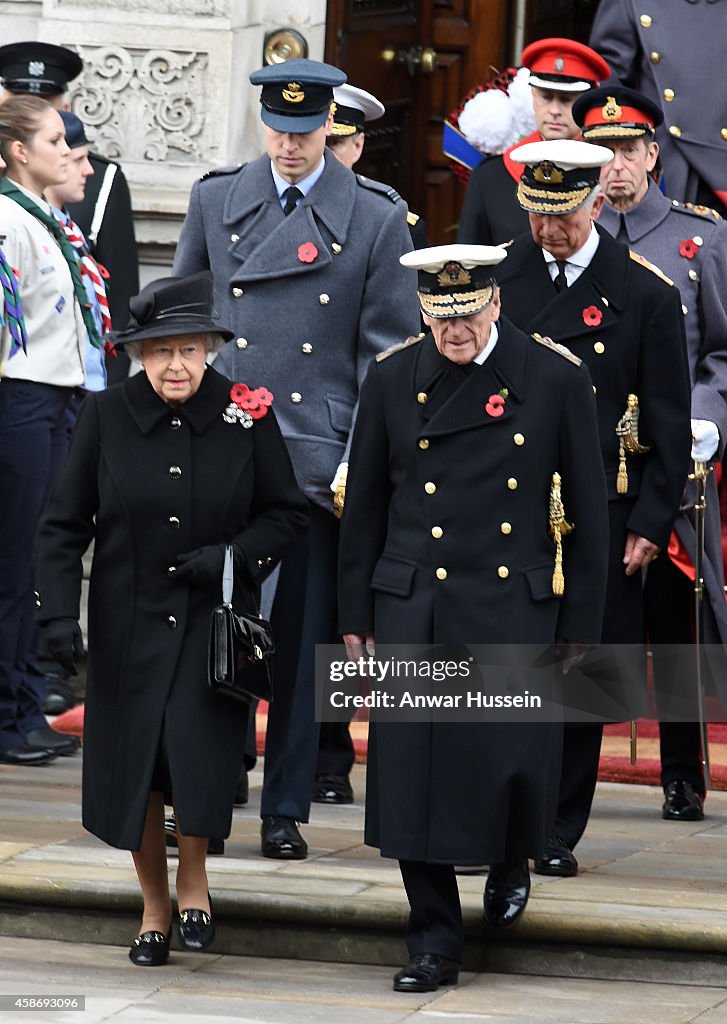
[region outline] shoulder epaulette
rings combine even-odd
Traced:
[[[386,196],[390,201],[395,203],[400,201],[401,197],[397,191],[392,186],[366,177],[360,174],[356,174],[356,179],[358,183],[364,187],[373,191],[378,192]]]
[[[549,337],[544,337],[537,333],[533,333],[532,337],[536,342],[554,352],[567,360],[577,366],[582,365],[582,360],[564,345],[555,342]]]
[[[705,205],[698,204],[694,204],[690,202],[686,202],[682,204],[674,202],[674,205],[681,210],[691,212],[701,217],[708,217],[717,221],[722,219],[718,211]]]
[[[632,250],[629,250],[630,258],[650,271],[670,286],[674,286],[674,282],[663,273],[658,266],[652,263],[642,256]]]
[[[245,164],[240,164],[236,165],[209,169],[205,174],[201,176],[200,181],[204,181],[215,177],[233,174],[244,168]]]
[[[413,227],[417,224],[420,219],[419,215],[412,212],[413,211],[407,211],[407,221],[408,225]]]
[[[376,355],[376,361],[380,362],[388,358],[388,357],[413,345],[420,342],[426,335],[423,332],[418,335],[409,337],[404,341],[395,345]]]

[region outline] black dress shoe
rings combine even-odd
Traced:
[[[207,948],[214,940],[216,931],[214,919],[212,915],[212,904],[208,894],[210,905],[210,913],[197,909],[188,909],[179,912],[178,935],[181,946],[188,951],[200,952]]]
[[[55,674],[47,673],[45,677],[46,683],[46,694],[42,704],[42,710],[44,714],[54,716],[62,714],[74,707],[79,702],[68,684],[63,678]]]
[[[534,860],[534,872],[538,874],[563,877],[572,877],[578,874],[578,862],[567,843],[561,837],[553,835],[549,839],[543,857]]]
[[[503,929],[513,927],[523,914],[528,901],[530,890],[530,878],[527,860],[519,860],[514,862],[491,865],[484,893],[484,909],[485,919],[489,925]]]
[[[46,725],[24,733],[26,744],[32,747],[49,749],[61,756],[71,756],[79,750],[80,742],[77,737],[63,734],[53,730],[50,726]]]
[[[662,810],[662,818],[667,820],[690,821],[699,821],[704,819],[703,806],[703,797],[688,781],[677,780],[668,784],[664,789],[665,799]]]
[[[171,930],[166,935],[158,931],[146,931],[135,938],[129,950],[129,957],[132,963],[138,966],[147,966],[152,967],[165,965],[168,959]]]
[[[249,799],[249,782],[247,769],[243,766],[237,785],[233,801],[234,806],[243,806],[247,804]]]
[[[308,851],[307,844],[301,835],[295,821],[291,818],[279,816],[267,816],[262,818],[261,829],[261,849],[262,855],[269,858],[290,859],[305,859]]]
[[[57,753],[48,749],[26,745],[24,744],[6,751],[0,754],[0,763],[21,766],[36,766],[48,764],[57,758]]]
[[[165,819],[164,825],[165,831],[165,843],[168,848],[178,848],[175,816],[172,815]],[[207,851],[209,855],[224,855],[224,840],[212,837],[208,838],[208,849]]]
[[[455,961],[434,953],[421,953],[412,956],[410,963],[394,975],[393,986],[394,991],[403,992],[422,992],[435,991],[442,985],[457,984],[459,973],[459,964]]]
[[[313,802],[332,804],[353,804],[354,796],[351,784],[348,776],[328,775],[321,775],[316,778],[312,796]]]

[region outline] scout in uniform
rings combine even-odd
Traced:
[[[515,145],[541,140],[579,138],[579,131],[570,112],[574,101],[582,93],[596,86],[609,75],[609,67],[601,57],[583,43],[561,38],[547,38],[533,42],[522,51],[522,64],[529,69],[537,131]],[[513,145],[502,154],[488,158],[474,170],[470,179],[461,213],[458,232],[458,241],[497,245],[528,229],[527,215],[517,202],[516,191],[522,167],[511,159]]]
[[[295,823],[308,820],[318,749],[318,727],[314,719],[314,644],[336,642],[336,573],[338,533],[331,482],[341,481],[354,409],[367,364],[377,353],[418,330],[419,317],[414,274],[399,264],[399,257],[410,248],[405,205],[392,188],[354,174],[325,149],[325,140],[332,123],[333,88],[344,83],[344,73],[328,65],[298,58],[251,74],[251,83],[262,86],[261,99],[267,154],[241,168],[215,170],[194,185],[175,260],[174,273],[183,276],[211,267],[215,274],[215,304],[221,318],[232,326],[236,335],[219,356],[215,367],[232,378],[264,384],[275,396],[278,418],[301,487],[311,503],[311,526],[307,540],[293,547],[282,563],[271,617],[277,638],[276,693],[269,712],[262,805],[262,853],[269,857],[303,858],[308,849]]]
[[[650,176],[660,150],[654,136],[663,120],[661,109],[647,97],[621,86],[605,87],[579,98],[573,109],[585,139],[608,148],[614,156],[601,170],[601,183],[606,198],[598,224],[661,269],[678,287],[682,300],[691,386],[692,459],[706,461],[722,458],[727,430],[727,298],[724,286],[727,279],[727,226],[712,209],[666,198]],[[652,660],[657,692],[670,693],[680,683],[693,693],[692,613],[695,539],[692,484],[687,489],[668,554],[649,567],[645,590],[646,630],[653,644],[685,644],[686,648]],[[701,767],[699,725],[694,722],[660,722],[662,776],[665,798],[662,814],[666,820],[700,820],[703,816],[704,781]],[[727,608],[725,604],[719,502],[714,474],[709,475],[706,501],[704,639],[708,644],[727,644]],[[725,671],[715,674],[718,686]]]
[[[643,603],[640,571],[668,544],[688,470],[690,446],[689,382],[680,294],[662,274],[594,224],[604,201],[599,185],[600,169],[611,156],[604,148],[573,140],[525,144],[513,152],[513,158],[525,165],[518,189],[518,200],[529,215],[530,232],[515,239],[497,277],[507,295],[510,314],[521,329],[539,333],[568,346],[590,369],[596,396],[602,457],[606,472],[610,529],[608,593],[601,640],[607,644],[641,644],[643,637]],[[579,867],[572,851],[586,827],[595,788],[602,731],[602,725],[577,723],[565,728],[559,805],[548,846],[534,867],[539,873],[573,875]]]
[[[430,333],[395,347],[372,363],[363,388],[353,439],[342,528],[339,579],[340,628],[352,656],[366,644],[518,644],[598,641],[605,595],[607,539],[606,491],[590,376],[580,360],[546,340],[530,338],[500,316],[500,295],[492,270],[507,255],[503,248],[456,244],[413,252],[402,261],[418,270],[420,303]],[[547,836],[557,788],[562,734],[561,723],[418,720],[404,723],[377,720],[370,724],[365,841],[399,862],[411,909],[407,939],[410,961],[394,978],[395,991],[419,992],[457,981],[465,941],[454,865],[491,865],[484,895],[485,920],[491,928],[511,928],[525,912],[530,886],[527,858],[538,855]],[[554,510],[559,499],[575,530],[562,540],[563,589],[557,585],[556,565],[561,534]]]

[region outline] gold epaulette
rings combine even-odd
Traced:
[[[419,215],[412,212],[413,211],[407,211],[407,221],[408,225],[413,227],[417,224],[420,219]]]
[[[401,351],[419,342],[426,336],[423,332],[418,335],[409,337],[404,341],[395,345],[376,355],[376,361],[380,362],[397,352]]]
[[[718,211],[701,204],[694,204],[690,202],[685,202],[683,205],[686,209],[694,212],[694,213],[704,217],[712,215],[717,220],[722,220],[721,216]]]
[[[537,343],[547,348],[565,358],[576,366],[582,365],[582,360],[564,345],[555,342],[549,337],[544,337],[537,333],[533,333],[532,337]]]
[[[658,266],[652,263],[642,256],[632,250],[629,250],[630,258],[652,272],[670,286],[674,286],[674,282],[663,273]]]

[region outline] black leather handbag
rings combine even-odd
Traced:
[[[227,545],[223,569],[222,604],[213,609],[211,619],[208,652],[208,681],[212,689],[233,699],[249,703],[254,700],[273,700],[271,661],[271,656],[275,650],[271,628],[268,621],[257,615],[235,613],[232,606],[234,578],[233,573],[233,548]]]

